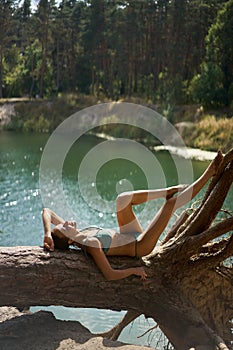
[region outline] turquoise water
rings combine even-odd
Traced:
[[[141,161],[125,159],[123,155],[115,157],[116,147],[119,154],[119,146],[113,141],[107,144],[107,149],[102,150],[96,149],[104,141],[93,136],[84,136],[72,146],[64,162],[62,172],[62,181],[65,203],[57,203],[60,195],[60,190],[57,184],[57,178],[52,169],[46,169],[42,175],[46,180],[46,200],[49,200],[49,206],[63,216],[66,211],[71,215],[68,219],[75,219],[81,227],[93,224],[108,227],[117,227],[114,203],[117,194],[125,190],[133,189],[156,188],[173,185],[179,182],[180,176],[177,167],[181,169],[182,175],[182,183],[191,182],[190,175],[186,179],[185,170],[190,166],[190,162],[176,157],[172,159],[167,152],[160,152],[152,155],[156,158],[155,172],[152,164],[144,162],[142,168]],[[40,170],[40,162],[49,135],[25,134],[19,134],[11,132],[1,132],[0,137],[0,179],[1,183],[0,196],[1,201],[0,212],[0,246],[37,245],[41,245],[43,240],[43,229],[41,219],[41,212],[44,205],[39,180]],[[51,307],[46,309],[52,310],[57,318],[68,320],[79,320],[93,332],[105,331],[110,328],[121,319],[125,311],[117,312],[106,310],[65,308],[61,307]],[[153,320],[146,320],[142,316],[124,330],[120,340],[130,343],[155,346],[162,349],[164,340],[159,331],[155,330],[140,339],[136,337],[155,325]],[[137,211],[143,226],[147,225],[161,205],[162,201],[156,200],[146,205],[138,206]],[[196,161],[192,163],[194,171],[193,178],[199,177],[209,163]],[[233,210],[232,202],[233,196],[232,191],[226,202],[226,207]],[[91,151],[98,151],[89,162]],[[139,151],[138,155],[139,159],[145,158]],[[134,147],[131,143],[128,147]],[[38,308],[32,308],[33,312]],[[88,166],[84,161],[88,161]],[[133,149],[127,153],[133,152]]]

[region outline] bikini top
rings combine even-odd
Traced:
[[[110,247],[112,242],[112,236],[110,232],[106,229],[95,226],[91,226],[80,230],[80,232],[90,229],[97,229],[97,232],[91,237],[94,237],[98,239],[101,244],[103,252],[106,254]],[[86,251],[86,249],[88,237],[83,240],[84,246],[84,251]]]

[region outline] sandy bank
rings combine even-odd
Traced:
[[[187,159],[195,160],[206,161],[214,159],[217,153],[216,152],[212,152],[199,149],[192,148],[186,147],[163,146],[162,146],[158,146],[154,147],[155,152],[156,151],[169,151],[170,153],[181,157]]]

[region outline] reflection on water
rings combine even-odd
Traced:
[[[81,139],[79,143],[73,145],[65,160],[63,171],[63,187],[66,203],[72,210],[73,218],[77,220],[79,227],[93,224],[105,227],[117,227],[114,202],[118,193],[126,190],[152,187],[157,188],[163,185],[169,186],[178,183],[177,173],[173,161],[166,152],[156,153],[156,160],[158,164],[158,171],[153,176],[150,184],[148,184],[148,177],[136,163],[122,158],[110,159],[101,165],[93,178],[94,163],[90,164],[90,170],[85,168],[85,175],[80,179],[78,175],[83,158],[97,145],[102,141],[94,137],[87,136]],[[0,214],[0,246],[37,245],[42,245],[43,231],[41,217],[41,211],[43,207],[39,185],[39,174],[40,160],[48,135],[33,135],[2,132],[0,136],[0,179],[1,183],[0,196],[1,201]],[[93,332],[100,332],[109,329],[123,317],[124,313],[91,309],[77,309],[58,307],[50,307],[57,318],[69,320],[79,320]],[[161,333],[155,330],[141,338],[136,337],[155,325],[153,320],[146,320],[140,317],[125,329],[121,336],[121,340],[143,345],[151,345],[161,349],[163,348],[162,340],[158,343]],[[64,203],[56,203],[59,193],[56,181],[56,175],[51,171],[45,174],[46,178],[47,193],[52,209],[58,209],[58,213],[62,216]],[[157,200],[138,207],[137,214],[145,227],[162,204],[162,200]],[[195,177],[199,176],[207,166],[208,162],[193,162]],[[232,194],[227,198],[226,207],[232,209]],[[186,161],[176,158],[176,162],[185,169]],[[108,145],[108,153],[114,150],[114,143]],[[166,173],[166,178],[159,175]]]

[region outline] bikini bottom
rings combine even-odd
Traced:
[[[140,258],[140,256],[138,256],[137,251],[137,247],[138,239],[141,234],[141,232],[137,233],[139,232],[136,232],[132,233],[135,238],[135,258]]]

